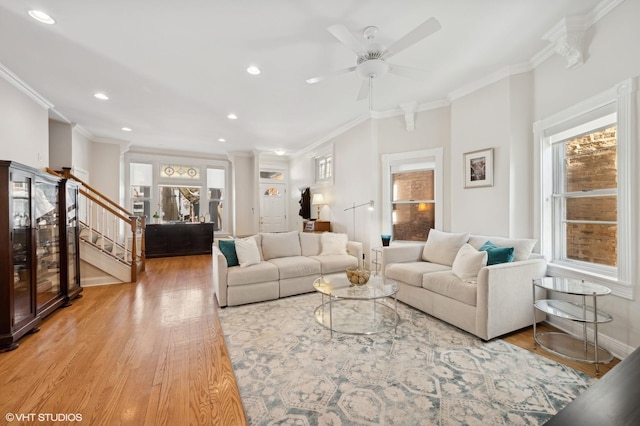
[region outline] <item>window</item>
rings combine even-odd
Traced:
[[[157,220],[153,217],[157,214],[161,223],[178,221],[195,222],[213,222],[215,232],[226,233],[231,227],[229,216],[225,211],[229,207],[225,204],[228,192],[227,185],[228,162],[214,159],[171,158],[161,155],[135,153],[133,158],[127,155],[128,173],[126,184],[128,184],[129,205],[135,215],[146,215],[149,223]]]
[[[553,149],[554,170],[558,171],[554,176],[553,213],[553,221],[559,235],[554,241],[553,258],[562,262],[575,263],[577,267],[596,268],[609,275],[615,275],[617,263],[617,150],[616,125],[603,129],[597,129],[582,135],[554,144]],[[614,114],[610,119],[615,120]]]
[[[382,157],[384,174],[383,187],[383,233],[392,235],[394,241],[426,241],[430,228],[442,228],[442,207],[438,201],[442,196],[442,181],[440,177],[442,172],[442,148],[436,149],[384,155]]]
[[[151,164],[137,163],[130,163],[130,194],[132,201],[132,210],[134,215],[139,216],[145,216],[149,219],[153,213],[151,210],[151,193],[153,173],[153,168]]]
[[[333,174],[333,160],[331,154],[326,154],[315,159],[316,182],[323,182],[332,180]]]
[[[417,170],[392,172],[392,238],[396,240],[417,241],[426,241],[429,230],[435,226],[434,172],[432,164],[424,164]]]
[[[207,186],[209,201],[209,220],[214,223],[214,230],[219,230],[223,228],[224,206],[225,182],[226,182],[224,169],[209,168],[207,171]]]
[[[552,275],[559,275],[598,282],[608,286],[619,296],[631,298],[637,243],[631,234],[637,196],[632,187],[634,176],[631,165],[638,160],[633,159],[631,120],[633,84],[628,80],[601,94],[569,109],[534,124],[537,148],[539,155],[537,202],[538,223],[537,228],[542,252],[549,261],[548,272]]]

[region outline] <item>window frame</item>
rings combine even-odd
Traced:
[[[443,212],[443,204],[442,200],[443,188],[443,147],[430,149],[392,154],[386,154],[382,155],[383,174],[382,197],[382,233],[391,235],[393,230],[393,212],[392,175],[399,168],[408,168],[418,164],[432,163],[433,167],[427,168],[434,171],[434,193],[435,215],[434,220],[436,229],[442,230]],[[405,241],[410,242],[415,243],[415,241]]]
[[[200,188],[201,202],[209,203],[207,175],[207,169],[219,169],[224,170],[225,178],[225,186],[223,196],[225,200],[222,222],[222,229],[216,231],[217,235],[226,235],[231,233],[232,225],[231,218],[233,214],[231,200],[227,199],[231,193],[231,168],[229,162],[224,160],[195,158],[186,156],[170,156],[163,154],[155,154],[140,152],[127,152],[125,156],[124,178],[126,191],[123,195],[125,206],[132,211],[133,199],[130,193],[131,183],[130,168],[131,163],[151,164],[153,172],[151,190],[151,215],[155,212],[160,201],[159,191],[162,186],[175,186],[196,187]],[[200,171],[200,179],[160,177],[160,167],[164,164],[183,164],[198,167]],[[147,218],[147,223],[151,223],[152,218]],[[206,195],[206,200],[202,194]]]
[[[562,276],[591,281],[605,285],[612,289],[613,294],[630,299],[634,298],[634,283],[638,272],[635,262],[638,245],[636,239],[637,227],[633,219],[637,210],[637,201],[638,197],[633,189],[638,183],[637,173],[632,166],[637,157],[634,125],[635,115],[634,100],[636,88],[633,79],[627,79],[597,95],[549,117],[534,123],[535,161],[535,234],[540,243],[541,252],[548,261],[547,273],[552,276]],[[554,175],[561,176],[563,169],[553,157],[554,145],[575,135],[583,134],[589,129],[581,126],[615,113],[617,125],[617,146],[618,186],[616,191],[618,212],[617,223],[617,245],[618,255],[617,266],[612,274],[609,268],[586,262],[558,259],[558,249],[562,235],[562,224],[555,221],[558,216],[558,203],[554,201]],[[591,130],[598,128],[592,126]]]
[[[333,145],[329,145],[329,146],[322,150],[318,152],[312,156],[313,164],[312,166],[314,171],[314,184],[334,184],[335,160],[333,150]],[[324,172],[322,177],[320,175],[320,163],[324,161],[326,166],[327,160],[331,165],[330,170],[331,174],[327,176]]]

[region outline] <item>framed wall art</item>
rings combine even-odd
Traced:
[[[464,188],[472,188],[493,186],[493,148],[490,148],[466,153],[463,154],[464,164]]]

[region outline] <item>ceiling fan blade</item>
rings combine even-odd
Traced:
[[[441,26],[438,20],[433,17],[424,22],[387,48],[383,55],[385,59],[397,54],[398,53],[409,47],[441,29]]]
[[[367,49],[363,39],[362,41],[355,37],[353,33],[347,29],[344,25],[340,24],[336,24],[328,27],[328,31],[336,38],[354,52],[356,55],[360,56],[366,53]]]
[[[390,66],[390,72],[394,74],[413,79],[418,80],[425,80],[430,75],[430,71],[425,70],[421,69],[393,64],[389,64]]]
[[[360,88],[358,92],[357,99],[359,101],[365,99],[369,96],[369,81],[370,80],[366,79],[362,81]]]
[[[314,84],[320,81],[337,76],[351,72],[355,71],[357,67],[353,66],[348,68],[334,71],[324,75],[311,78],[305,80],[307,84]]]

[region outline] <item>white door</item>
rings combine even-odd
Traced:
[[[260,222],[260,232],[279,232],[286,231],[285,190],[285,185],[281,183],[275,183],[271,184],[260,184],[261,198],[260,213],[261,211]]]

